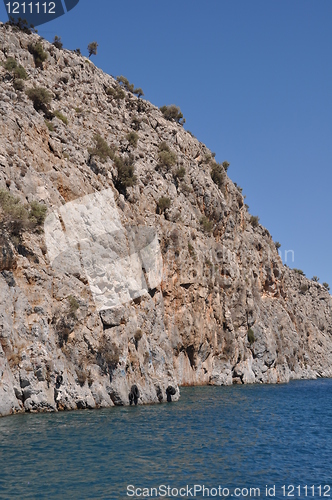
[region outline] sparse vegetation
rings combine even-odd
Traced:
[[[253,344],[255,341],[254,331],[250,328],[249,328],[247,333],[247,337],[250,344]]]
[[[14,79],[13,86],[16,91],[24,91],[25,87],[25,84],[23,80],[19,79],[15,80]]]
[[[15,59],[11,57],[8,57],[4,64],[4,67],[7,71],[12,72],[17,67],[17,63]]]
[[[275,241],[275,246],[278,252],[279,248],[280,250],[281,245],[278,241],[276,243]]]
[[[37,226],[41,226],[44,222],[46,217],[47,209],[47,207],[43,204],[41,204],[36,201],[32,201],[30,204],[30,210],[29,217],[32,222]]]
[[[89,148],[88,150],[91,156],[96,156],[103,162],[104,162],[109,158],[114,159],[114,150],[110,148],[105,140],[98,134],[96,134],[92,137],[96,144],[94,148]]]
[[[126,193],[126,189],[135,185],[137,180],[134,172],[135,172],[133,163],[134,159],[132,155],[128,155],[128,156],[124,158],[120,157],[115,157],[114,159],[115,165],[117,169],[117,177],[115,182],[115,186],[119,192]]]
[[[319,282],[319,277],[315,276],[313,276],[312,279],[312,281],[317,282]]]
[[[2,223],[7,229],[12,236],[18,236],[25,230],[34,230],[39,228],[43,224],[46,215],[47,207],[33,200],[29,205],[25,206],[21,203],[20,199],[14,196],[5,190],[1,189],[0,192],[0,218]]]
[[[78,49],[74,49],[73,52],[78,55],[82,55],[81,52],[80,48],[76,48]]]
[[[253,228],[257,228],[259,225],[259,220],[260,220],[258,216],[251,216],[250,219],[250,224],[251,224]]]
[[[45,119],[45,124],[49,130],[49,131],[53,132],[54,131],[54,127],[52,123],[46,120]]]
[[[176,178],[180,180],[183,180],[185,176],[186,172],[185,168],[183,166],[181,167],[175,171],[174,176]]]
[[[212,222],[205,216],[203,216],[200,220],[200,224],[205,233],[209,233],[212,231],[213,227],[213,222]]]
[[[48,53],[44,51],[43,47],[41,43],[42,42],[38,42],[34,44],[29,44],[28,48],[29,52],[33,55],[36,67],[38,68],[42,68],[43,67],[43,63],[47,60],[48,56]]]
[[[53,112],[55,117],[56,117],[66,125],[68,125],[68,121],[67,117],[63,115],[60,111],[57,110]]]
[[[125,93],[121,87],[117,86],[116,88],[109,87],[106,91],[106,94],[116,100],[119,100],[124,99],[125,95]]]
[[[224,167],[225,172],[227,172],[230,165],[230,163],[226,161],[223,161],[222,163],[223,169]]]
[[[293,271],[298,274],[302,276],[305,276],[305,274],[301,269],[293,268]]]
[[[167,169],[171,168],[175,163],[176,165],[177,157],[175,153],[171,151],[166,142],[162,142],[159,146],[158,166],[162,168],[167,168]]]
[[[134,89],[134,84],[130,84],[127,78],[122,75],[116,77],[117,82],[121,85],[128,91],[132,93],[133,93]]]
[[[220,190],[224,184],[225,180],[225,174],[224,169],[221,164],[217,163],[213,163],[211,171],[211,177],[213,181],[218,187]]]
[[[328,283],[327,282],[323,282],[322,284],[325,289],[329,291],[330,289],[330,287]]]
[[[142,89],[141,88],[137,88],[133,90],[133,94],[137,95],[138,98],[142,97],[143,95],[144,97],[144,93]]]
[[[194,257],[195,255],[195,253],[193,245],[189,242],[188,243],[188,251],[191,257]]]
[[[180,108],[174,105],[170,105],[168,106],[162,106],[160,109],[166,119],[170,121],[174,121],[182,125],[186,122],[180,109]]]
[[[164,213],[165,210],[171,207],[171,202],[170,198],[166,197],[162,197],[158,200],[157,207],[157,212],[160,214]]]
[[[121,85],[128,91],[136,95],[140,98],[142,96],[144,96],[144,93],[142,89],[140,88],[135,88],[134,85],[129,82],[127,78],[122,75],[121,76],[117,76],[117,82]]]
[[[88,44],[88,48],[89,58],[93,55],[97,55],[97,53],[98,43],[95,41]]]
[[[28,25],[28,24],[27,20],[20,17],[17,20],[12,17],[10,17],[9,21],[5,22],[5,26],[12,26],[14,30],[19,30],[29,35],[33,33],[37,33],[38,31],[34,28],[33,24]]]
[[[133,131],[132,131],[127,134],[126,138],[128,141],[129,145],[130,145],[134,148],[138,147],[137,146],[138,140],[139,137],[137,133]]]
[[[58,49],[63,49],[63,44],[61,40],[61,37],[58,37],[56,34],[55,36],[52,44]]]
[[[131,126],[135,131],[136,131],[140,130],[141,122],[141,120],[137,117],[136,116],[132,119]]]
[[[70,313],[74,314],[79,308],[79,304],[77,300],[73,295],[69,295],[67,298],[69,305],[69,307]]]
[[[14,73],[14,78],[17,79],[26,80],[28,77],[27,73],[25,69],[22,65],[18,65],[15,69],[13,75]]]
[[[50,92],[46,89],[42,87],[34,87],[32,88],[27,90],[26,93],[27,95],[33,102],[34,107],[37,111],[41,110],[45,111],[47,106],[51,102],[52,98]]]
[[[309,287],[307,283],[302,283],[304,284],[301,284],[300,288],[300,292],[303,294],[304,294],[308,291]]]

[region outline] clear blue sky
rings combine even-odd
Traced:
[[[331,211],[332,157],[332,0],[140,0],[80,0],[79,5],[68,14],[39,28],[39,33],[51,42],[55,34],[61,36],[65,47],[72,49],[79,47],[86,54],[87,43],[96,40],[99,44],[98,54],[92,61],[113,76],[124,74],[134,84],[143,88],[146,98],[158,106],[175,103],[180,106],[186,120],[185,127],[215,152],[217,161],[229,160],[229,176],[242,187],[253,215],[259,215],[261,223],[267,227],[275,240],[282,244],[281,250],[295,250],[295,261],[289,266],[300,268],[310,277],[317,275],[332,285],[332,268],[330,262],[332,239]],[[0,5],[0,19],[6,20],[5,7]]]

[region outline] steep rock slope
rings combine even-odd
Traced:
[[[139,387],[139,403],[166,401],[168,386],[175,388],[173,400],[179,397],[178,385],[286,382],[294,378],[332,377],[332,340],[331,297],[324,287],[283,266],[269,232],[250,217],[240,192],[219,165],[217,184],[211,178],[215,163],[209,150],[175,121],[167,121],[159,109],[123,88],[124,98],[120,98],[120,86],[114,78],[105,74],[85,58],[70,51],[58,49],[34,34],[27,34],[2,25],[0,32],[0,200],[8,200],[0,205],[0,416],[19,411],[49,411],[128,404],[132,385]],[[11,57],[28,72],[25,89],[44,87],[51,93],[51,103],[37,107],[14,80],[12,71],[5,64]],[[47,207],[45,228],[27,221],[17,225],[18,212],[7,206],[11,203],[31,212],[34,202]],[[42,64],[33,57],[31,47],[39,41],[49,57]],[[110,146],[103,159],[96,152],[99,136]],[[134,166],[136,181],[128,188],[128,177],[133,181],[130,165]]]

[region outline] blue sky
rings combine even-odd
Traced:
[[[302,269],[310,279],[315,274],[332,285],[332,270],[330,259],[332,240],[330,191],[332,184],[332,2],[328,0],[167,0],[116,1],[110,0],[80,0],[79,5],[65,16],[39,27],[40,36],[52,41],[54,35],[61,36],[65,47],[72,49],[79,47],[85,55],[88,43],[95,40],[99,43],[98,55],[92,59],[95,64],[114,76],[123,74],[134,84],[143,88],[146,98],[158,106],[173,103],[179,105],[186,119],[185,127],[215,152],[217,161],[229,160],[229,176],[242,187],[252,214],[259,215],[261,223],[267,227],[275,240],[282,244],[281,251],[293,249],[295,257],[293,264],[288,256],[288,265]],[[0,20],[6,20],[5,7],[0,4]]]

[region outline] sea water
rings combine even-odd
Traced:
[[[156,498],[223,498],[332,498],[332,380],[321,380],[313,381],[297,381],[282,385],[250,385],[246,386],[182,388],[180,402],[134,407],[113,407],[108,409],[47,414],[25,414],[0,419],[0,499],[99,499]]]

